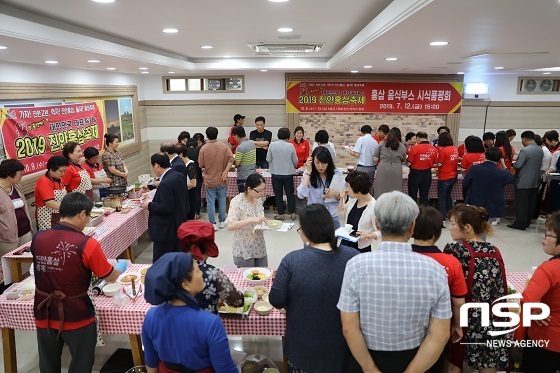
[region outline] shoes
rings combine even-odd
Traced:
[[[285,219],[284,215],[275,215],[274,218],[275,220],[284,221]]]
[[[225,221],[220,221],[219,224],[219,228],[222,229],[226,226],[226,225]]]
[[[500,222],[500,218],[494,218],[492,219],[491,220],[491,225],[493,226],[497,226]]]
[[[218,229],[218,225],[215,223],[213,224],[212,224],[214,228],[215,231],[219,230]]]
[[[296,215],[297,214],[293,213],[291,215],[291,220],[294,221],[296,220]]]
[[[523,230],[523,231],[527,229],[526,228],[521,226],[514,223],[512,224],[508,224],[507,227],[512,229]]]

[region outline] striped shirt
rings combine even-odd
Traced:
[[[413,349],[419,346],[426,337],[431,316],[438,319],[450,319],[452,315],[450,294],[445,271],[440,264],[431,258],[413,252],[409,243],[381,242],[377,251],[361,254],[351,259],[347,264],[338,305],[339,310],[350,313],[360,312],[360,324],[368,349],[378,351],[401,351]]]
[[[235,157],[235,161],[240,163],[237,167],[237,178],[240,180],[246,180],[248,176],[255,172],[256,166],[256,148],[255,144],[247,139],[245,139],[238,145],[236,150]]]

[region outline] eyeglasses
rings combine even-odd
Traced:
[[[253,191],[259,194],[263,194],[265,189],[263,188],[262,190],[252,189]]]
[[[543,237],[546,239],[547,238],[557,238],[557,236],[552,235],[548,234],[545,232]]]

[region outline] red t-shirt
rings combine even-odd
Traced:
[[[70,164],[67,168],[61,180],[65,186],[67,191],[70,192],[74,191],[81,183],[81,178],[79,174],[83,167],[72,162]]]
[[[84,247],[82,254],[82,260],[85,266],[91,269],[94,274],[99,278],[104,278],[108,276],[112,273],[113,269],[112,265],[108,263],[107,259],[98,241],[94,239],[89,239]],[[94,322],[94,317],[83,320],[74,322],[64,321],[62,330],[73,330],[81,328]],[[48,327],[53,329],[58,330],[61,321],[51,319],[48,323]],[[40,328],[47,328],[47,319],[42,320],[36,320],[36,326]]]
[[[441,165],[438,169],[438,180],[448,180],[457,177],[457,168],[459,160],[457,150],[454,146],[447,146],[440,149],[438,161]]]
[[[499,147],[499,148],[501,151],[503,159],[507,169],[509,170],[512,166],[513,160],[513,155],[515,154],[515,150],[512,146],[511,152],[511,156],[510,157],[506,157],[505,150],[503,146]]]
[[[295,148],[298,161],[296,168],[299,168],[303,166],[309,156],[310,152],[310,146],[309,142],[305,139],[301,139],[303,140],[299,143],[296,143],[294,139],[293,139],[289,141]]]
[[[236,149],[239,144],[236,140],[232,133],[232,129],[237,126],[235,125],[230,128],[229,133],[228,140],[227,140],[230,145],[231,143],[231,150],[234,155],[236,151]]]
[[[457,149],[459,157],[459,158],[463,158],[464,154],[466,153],[466,149],[465,144],[462,144],[458,146]]]
[[[91,179],[95,179],[95,174],[93,173],[103,170],[103,166],[102,168],[99,163],[97,163],[94,165],[87,163],[87,160],[84,164],[83,168],[87,171]]]
[[[377,132],[372,136],[375,141],[379,144],[384,141],[387,139],[385,138],[383,138],[383,139],[378,136]]]
[[[533,322],[528,330],[528,335],[531,340],[549,340],[550,342],[546,349],[556,352],[560,352],[560,338],[557,337],[560,335],[560,254],[541,264],[534,273],[522,295],[523,295],[522,302],[540,302],[544,303],[550,307],[550,313],[551,321],[547,322],[550,325],[542,327]]]
[[[469,169],[474,165],[482,163],[485,161],[485,153],[465,153],[461,161],[460,166],[462,168],[466,170],[466,173],[468,173]]]
[[[462,266],[458,259],[451,255],[442,252],[435,246],[421,246],[412,244],[413,251],[423,255],[429,256],[443,266],[446,272],[451,295],[456,298],[462,298],[466,296],[468,292],[466,282],[462,268]]]
[[[431,169],[436,162],[437,164],[438,154],[437,149],[432,145],[426,141],[418,144],[412,147],[407,157],[407,161],[411,163],[410,168],[416,170],[424,170]]]
[[[35,199],[35,203],[37,208],[45,206],[45,202],[55,199],[54,192],[56,190],[60,190],[65,189],[61,180],[51,179],[48,175],[48,170],[45,175],[41,177],[37,180],[34,192]]]
[[[553,154],[560,149],[560,143],[559,143],[554,146],[550,147],[549,149],[551,153],[552,154]]]

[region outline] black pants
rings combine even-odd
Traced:
[[[198,183],[197,186],[188,190],[188,195],[190,208],[187,214],[187,220],[194,220],[195,218],[196,211],[197,195],[196,196],[197,191]],[[200,209],[200,192],[198,195],[198,201],[199,211]]]
[[[173,241],[163,242],[153,242],[153,264],[162,256],[166,253],[171,252],[177,252],[181,251],[181,242],[177,239]]]
[[[259,168],[267,169],[269,168],[269,164],[266,160],[262,161],[257,160],[256,162],[256,166]]]
[[[541,182],[541,185],[538,192],[533,217],[533,219],[538,219],[542,210],[544,210],[543,207],[543,195],[547,187],[547,182],[545,181],[546,182]]]
[[[272,175],[271,180],[276,203],[279,215],[283,215],[285,211],[283,203],[283,198],[284,190],[287,198],[288,212],[290,214],[295,213],[295,199],[293,181],[293,175]]]
[[[519,189],[515,188],[515,200],[516,220],[514,224],[525,228],[529,227],[535,209],[538,190],[537,188],[523,189]]]
[[[418,191],[420,191],[420,204],[426,206],[429,204],[429,190],[431,185],[432,179],[431,169],[423,170],[417,170],[411,169],[409,174],[408,181],[408,194],[414,201],[418,201],[417,200]]]
[[[380,371],[384,373],[403,373],[415,356],[419,348],[420,347],[411,350],[399,351],[378,351],[368,350],[373,359],[375,364]],[[353,362],[350,365],[349,373],[358,373],[363,371],[357,361],[352,357]]]
[[[95,323],[93,323],[85,327],[69,331],[63,331],[58,339],[58,330],[50,329],[37,328],[37,340],[39,356],[39,367],[41,373],[60,373],[61,369],[61,357],[64,344],[68,345],[72,357],[68,372],[71,373],[82,373],[91,372],[94,362],[97,337]]]
[[[523,362],[522,367],[524,372],[529,373],[555,373],[560,367],[560,353],[533,346],[532,348],[525,348],[523,352]]]

